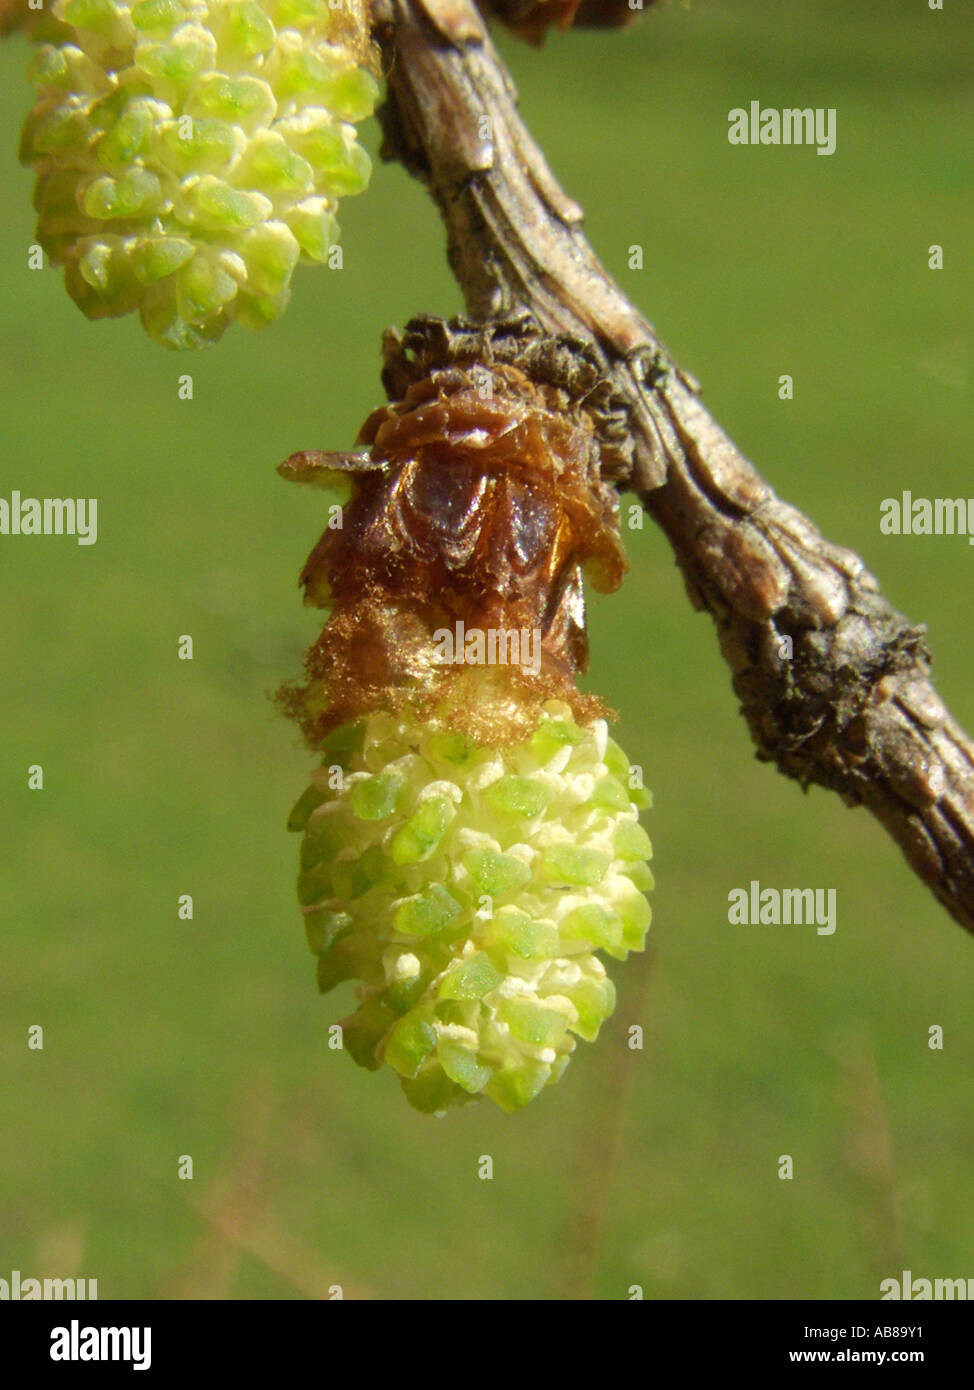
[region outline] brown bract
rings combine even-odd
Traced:
[[[282,691],[282,699],[313,745],[330,729],[377,709],[398,710],[408,705],[420,718],[439,720],[495,744],[523,735],[537,721],[543,701],[563,698],[584,721],[605,712],[599,701],[576,690],[574,676],[587,665],[582,572],[601,593],[617,588],[627,567],[619,538],[617,494],[599,479],[595,431],[583,408],[556,386],[533,382],[519,367],[497,362],[452,362],[409,384],[403,399],[372,414],[358,440],[369,447],[369,455],[297,454],[280,467],[284,477],[329,485],[343,479],[351,485],[340,529],[326,530],[300,575],[307,602],[332,610],[323,632],[306,657],[307,684]],[[446,665],[438,635],[462,630],[499,634],[499,651],[508,652],[507,633],[539,644],[536,662]]]
[[[0,0],[0,36],[23,24],[29,16],[29,9],[27,0]]]
[[[642,10],[652,4],[655,0],[641,0],[638,5],[630,6],[629,0],[482,0],[482,8],[489,13],[493,13],[504,23],[529,42],[540,46],[549,27],[605,28],[625,26],[632,22]]]

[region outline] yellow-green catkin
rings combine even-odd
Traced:
[[[21,159],[36,169],[37,240],[53,264],[64,265],[68,292],[90,319],[138,312],[149,335],[170,348],[202,347],[216,341],[233,319],[258,328],[278,318],[288,303],[293,272],[299,261],[329,263],[338,239],[337,200],[366,188],[370,161],[356,139],[355,124],[372,113],[379,89],[364,61],[368,45],[363,0],[217,0],[54,0],[55,39],[40,46],[30,69],[39,96],[23,130]]]
[[[651,915],[645,892],[652,886],[650,841],[637,816],[650,798],[602,719],[582,727],[565,704],[550,700],[530,737],[500,748],[478,745],[462,734],[392,713],[376,713],[329,736],[313,784],[294,808],[289,827],[303,833],[299,893],[322,992],[350,979],[359,980],[360,1007],[344,1023],[344,1045],[356,1062],[373,1070],[386,1063],[397,1072],[409,1102],[429,1113],[485,1095],[507,1111],[519,1109],[562,1075],[578,1038],[592,1041],[614,1007],[615,993],[598,952],[617,959],[643,947]]]

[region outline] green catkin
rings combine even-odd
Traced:
[[[323,750],[323,765],[291,814],[290,829],[303,832],[299,895],[323,993],[350,979],[360,980],[358,1009],[344,1023],[344,1045],[356,1062],[373,1070],[386,1063],[398,1073],[409,1102],[429,1113],[485,1095],[509,1112],[526,1104],[564,1072],[578,1037],[592,1041],[615,1005],[614,988],[596,951],[617,959],[642,948],[652,913],[643,892],[652,886],[649,839],[638,822],[638,808],[650,804],[647,792],[630,786],[629,763],[601,720],[582,728],[566,705],[550,700],[531,737],[509,746],[487,747],[400,714],[377,713],[328,737]]]
[[[21,159],[36,169],[37,239],[53,264],[65,266],[67,289],[88,318],[118,316],[137,310],[149,335],[169,348],[203,347],[217,340],[233,319],[256,329],[277,319],[287,305],[293,271],[299,262],[327,262],[338,240],[337,200],[367,187],[371,161],[356,140],[354,124],[372,113],[379,88],[362,62],[362,0],[243,0],[55,0],[53,9],[63,41],[40,46],[30,67],[39,95],[22,133]]]

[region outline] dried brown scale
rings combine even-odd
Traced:
[[[0,36],[5,34],[25,23],[29,16],[30,12],[27,0],[0,0]]]
[[[492,13],[521,37],[536,45],[541,45],[549,28],[610,28],[625,27],[634,21],[641,10],[653,4],[655,0],[641,0],[638,9],[630,7],[629,0],[481,0],[482,7],[488,14]]]
[[[627,566],[618,533],[618,495],[599,478],[597,432],[583,405],[549,381],[532,381],[519,367],[493,362],[451,360],[406,385],[404,398],[372,413],[358,440],[370,446],[369,456],[296,454],[281,468],[285,476],[309,480],[331,469],[346,475],[352,487],[340,530],[326,530],[300,576],[307,602],[332,610],[323,631],[306,658],[307,683],[285,688],[281,698],[314,746],[332,728],[377,709],[398,710],[407,704],[421,718],[435,717],[495,744],[522,737],[535,725],[546,699],[563,699],[584,722],[606,713],[600,701],[577,691],[574,676],[588,665],[581,571],[601,593],[617,589]],[[476,668],[438,664],[433,634],[459,624],[484,631],[540,633],[540,666],[536,672],[521,664]],[[404,385],[403,363],[386,378]]]
[[[387,329],[383,339],[384,366],[382,378],[389,400],[401,400],[412,385],[451,363],[469,369],[472,364],[515,366],[535,383],[555,388],[558,394],[553,399],[559,410],[581,411],[592,428],[593,465],[603,480],[612,481],[629,476],[632,470],[632,443],[628,405],[614,383],[606,376],[600,356],[591,341],[574,335],[546,333],[532,315],[525,313],[486,322],[458,317],[447,320],[431,315],[419,315],[410,320],[402,331]]]

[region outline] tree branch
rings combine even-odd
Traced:
[[[893,610],[856,554],[829,543],[799,511],[779,500],[700,404],[697,384],[673,364],[654,331],[604,271],[580,230],[582,210],[562,192],[516,112],[516,93],[470,0],[376,0],[376,36],[385,55],[389,93],[382,115],[386,157],[398,159],[428,186],[446,223],[449,259],[473,316],[484,320],[528,310],[546,332],[570,335],[593,344],[628,418],[629,435],[606,453],[606,474],[617,486],[634,490],[671,542],[694,606],[710,611],[760,758],[806,786],[814,781],[871,810],[900,846],[911,866],[960,924],[974,932],[974,745],[949,714],[930,682],[924,632]]]

